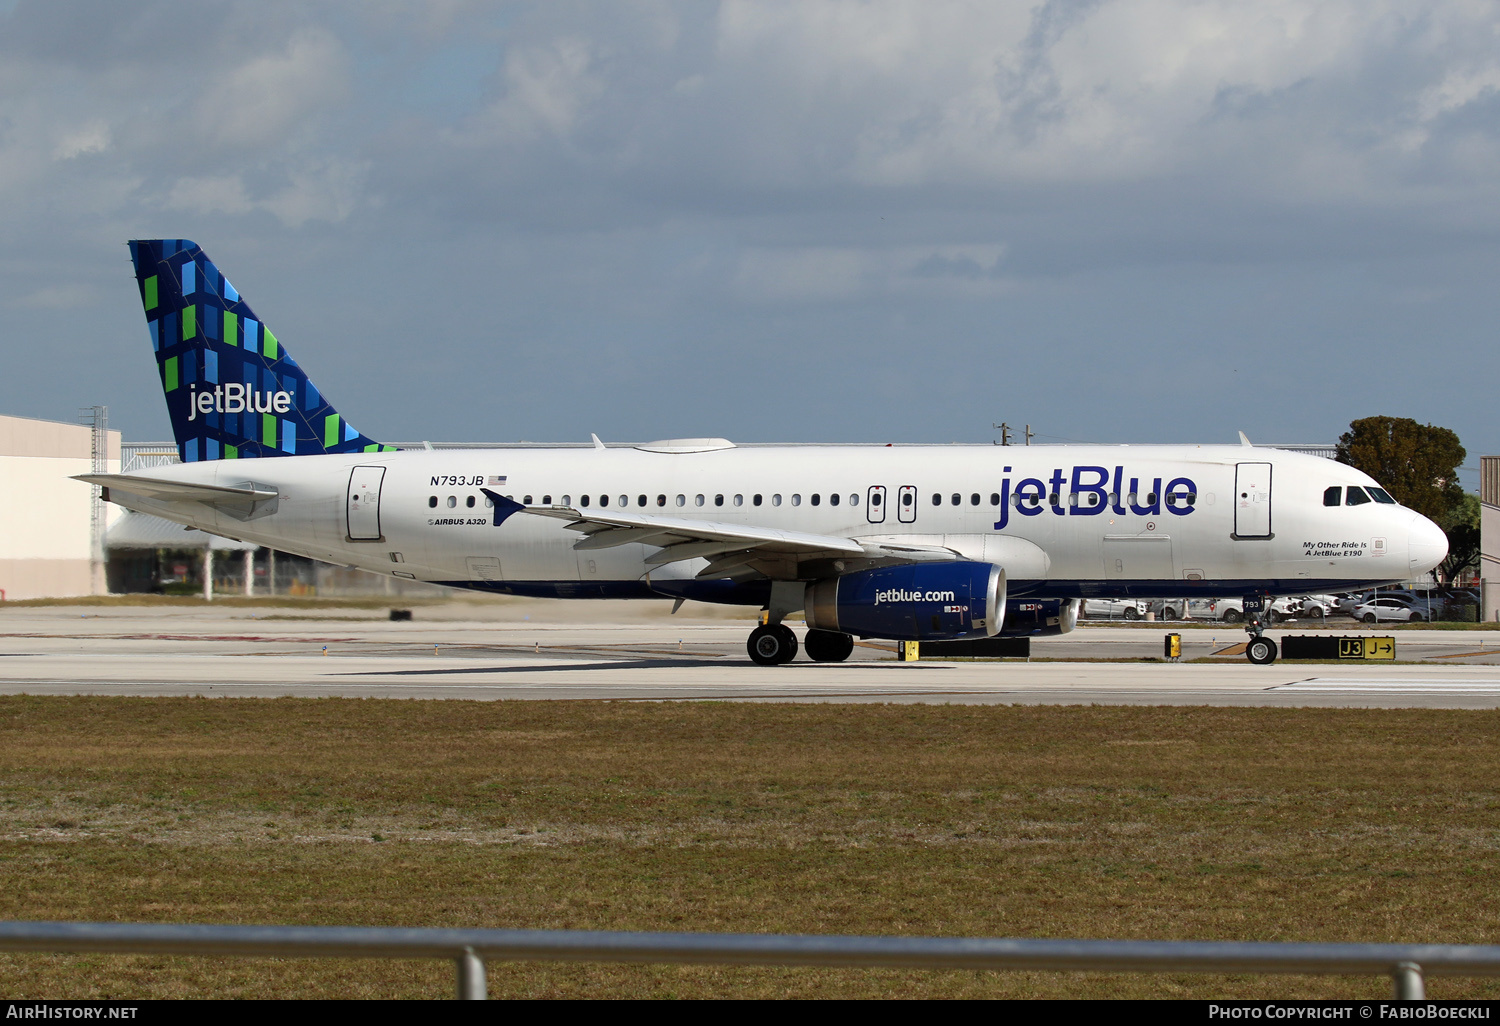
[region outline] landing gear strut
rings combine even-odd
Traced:
[[[778,623],[759,626],[750,635],[747,645],[748,653],[752,661],[760,665],[777,665],[789,662],[797,656],[798,642],[795,633],[783,624]]]
[[[1264,636],[1263,617],[1274,618],[1274,612],[1268,609],[1252,608],[1262,606],[1266,600],[1258,596],[1247,596],[1243,603],[1247,617],[1245,627],[1251,637],[1246,646],[1246,657],[1252,663],[1258,665],[1268,665],[1274,663],[1278,654],[1278,649],[1274,640]]]

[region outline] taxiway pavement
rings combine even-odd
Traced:
[[[892,646],[860,645],[846,664],[815,664],[804,658],[774,669],[751,665],[743,652],[751,621],[677,620],[659,616],[609,623],[566,622],[466,614],[464,607],[419,609],[413,622],[391,623],[381,611],[166,607],[0,607],[0,693],[54,695],[382,697],[408,699],[559,699],[886,702],[1500,708],[1500,631],[1399,631],[1397,663],[1250,665],[1240,657],[1192,662],[1245,640],[1235,628],[1183,630],[1184,663],[1153,662],[1171,625],[1084,628],[1066,636],[1033,641],[1033,661],[900,663]]]

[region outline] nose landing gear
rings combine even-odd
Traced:
[[[1246,646],[1245,653],[1250,663],[1258,665],[1268,665],[1274,663],[1278,654],[1278,648],[1274,640],[1264,636],[1263,616],[1274,617],[1274,613],[1264,609],[1266,599],[1261,596],[1246,596],[1242,602],[1247,617],[1245,627],[1251,637]]]
[[[1263,636],[1252,636],[1246,647],[1246,656],[1251,663],[1259,665],[1269,665],[1276,660],[1278,652],[1277,646],[1274,640]]]

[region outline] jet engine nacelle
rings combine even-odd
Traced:
[[[810,628],[892,640],[935,640],[994,636],[1005,619],[1006,571],[992,563],[955,561],[906,564],[857,572],[814,582],[806,588],[805,620]]]
[[[1025,599],[1010,601],[1006,606],[1004,619],[1000,632],[1001,637],[1028,637],[1058,635],[1070,632],[1076,627],[1079,613],[1080,599]]]

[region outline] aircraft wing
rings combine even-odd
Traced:
[[[73,479],[110,489],[126,492],[161,501],[193,501],[211,504],[218,503],[251,503],[278,498],[278,491],[256,487],[231,487],[188,483],[120,474],[75,475]]]
[[[728,569],[729,563],[717,558],[739,553],[797,559],[846,556],[913,561],[961,558],[952,550],[938,547],[862,542],[853,538],[785,530],[751,525],[628,511],[584,510],[572,507],[527,507],[482,488],[495,503],[497,525],[515,513],[522,512],[567,521],[568,528],[586,535],[573,547],[578,550],[606,548],[633,543],[657,546],[661,550],[647,557],[646,564],[656,566],[687,559],[706,558],[713,560],[709,570]]]

